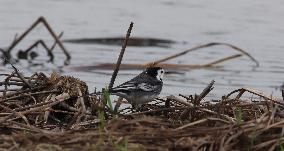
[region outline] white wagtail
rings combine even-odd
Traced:
[[[163,83],[164,70],[160,67],[149,67],[144,71],[137,76],[130,80],[120,85],[109,90],[110,93],[121,97],[124,98],[131,104],[135,107],[138,107],[143,104],[151,101],[155,99],[160,93],[162,89]]]

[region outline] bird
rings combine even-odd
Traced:
[[[139,107],[143,104],[147,103],[153,100],[158,97],[158,96],[162,90],[164,73],[165,73],[164,69],[160,67],[148,67],[141,73],[135,77],[109,90],[110,94],[115,95],[116,95],[125,99],[134,107]]]

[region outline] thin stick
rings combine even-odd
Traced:
[[[199,102],[212,90],[214,89],[213,85],[215,82],[213,79],[208,85],[202,92],[198,97],[196,101]]]
[[[47,102],[42,102],[47,104],[42,106],[41,106],[29,109],[30,110],[26,110],[21,112],[17,112],[14,110],[13,109],[11,114],[4,117],[0,119],[0,123],[2,123],[6,121],[15,115],[15,116],[20,117],[16,115],[23,115],[36,111],[41,111],[46,109],[61,102],[66,100],[70,98],[70,95],[67,93],[63,93],[59,95],[54,98],[55,99]],[[37,103],[36,105],[38,105]]]
[[[180,130],[188,127],[193,126],[197,124],[203,123],[208,121],[208,119],[204,118],[206,119],[203,119],[190,123],[179,127],[174,130]]]
[[[208,85],[200,94],[194,101],[194,105],[197,104],[199,104],[202,99],[214,88],[213,85],[215,82],[213,79]],[[191,109],[185,109],[180,116],[180,119],[185,119],[187,116],[190,110]]]
[[[16,112],[26,110],[32,108],[34,108],[46,105],[53,102],[53,100],[49,101],[47,101],[51,99],[47,99],[50,98],[51,94],[48,96],[48,98],[45,99],[46,101],[39,103],[27,106],[19,108],[14,109],[14,111],[18,111]]]
[[[34,28],[42,21],[39,20],[41,20],[40,18],[32,24],[25,32],[18,37],[14,39],[14,40],[7,50],[7,53],[10,55],[11,51],[24,37]],[[10,56],[7,56],[8,58],[6,59],[10,59]]]
[[[54,41],[53,45],[51,46],[50,51],[54,51],[53,50],[55,47],[57,43],[57,41]],[[58,35],[58,39],[59,39],[63,36],[64,32],[62,32]]]
[[[120,65],[122,61],[123,56],[126,49],[127,44],[133,27],[133,22],[131,22],[126,35],[124,42],[122,46],[122,48],[120,52],[119,57],[116,64],[116,67],[112,75],[111,80],[109,84],[108,90],[109,89],[111,89],[112,88],[118,72],[119,70]]]
[[[40,40],[37,41],[24,51],[26,52],[24,53],[27,53],[33,49],[33,48],[39,46],[37,45],[42,45],[43,47],[47,52],[49,57],[50,57],[49,61],[53,62],[54,58],[54,56],[51,50],[51,48],[50,50],[44,41],[40,39]]]
[[[241,96],[244,92],[248,92],[261,97],[268,100],[273,101],[275,103],[279,104],[284,105],[284,103],[279,101],[276,100],[278,99],[271,97],[269,97],[260,92],[258,92],[255,90],[254,90],[247,88],[240,88],[242,89],[238,89],[231,92],[225,97],[228,98],[233,94],[237,92],[241,92]],[[239,95],[238,98],[240,97]]]
[[[31,85],[24,77],[14,65],[7,59],[6,59],[8,63],[12,66],[15,72],[22,81],[30,88],[33,87]]]
[[[5,85],[9,85],[10,86],[11,85],[20,86],[24,86],[27,84],[23,83],[21,82],[23,81],[19,82],[8,82],[6,79],[4,82],[0,82],[0,86]],[[20,90],[19,88],[18,90]]]
[[[33,108],[31,108],[31,109],[20,112],[20,113],[25,114],[35,111],[40,111],[45,110],[45,109],[53,106],[70,98],[70,95],[67,93],[63,93],[59,95],[58,95],[53,99],[55,100],[51,100],[47,102],[48,104],[41,106]]]
[[[197,46],[181,52],[164,58],[157,60],[156,61],[147,63],[146,66],[149,65],[155,65],[175,58],[186,54],[189,52],[203,48],[219,45],[224,45],[230,47],[235,50],[240,52],[246,55],[247,56],[256,63],[256,66],[259,66],[259,62],[257,60],[244,50],[235,46],[231,44],[225,43],[211,42],[213,43],[209,43]]]
[[[16,95],[21,95],[22,93],[26,93],[30,92],[34,90],[39,90],[43,88],[44,87],[36,87],[34,88],[22,90],[20,88],[15,92],[10,92],[6,94],[6,97],[11,97],[16,96],[19,97]],[[4,97],[0,95],[0,102],[6,101],[7,98],[5,99],[2,98]]]
[[[193,107],[195,106],[191,103],[183,101],[180,99],[176,97],[177,98],[172,97],[172,99],[176,100],[174,101],[185,102],[183,103],[188,104],[188,107],[186,109],[192,108],[199,109],[201,111],[209,113],[214,115],[218,115],[224,118],[233,123],[234,122],[234,118],[231,118],[230,116],[223,114],[219,114],[211,110],[204,108]]]
[[[204,68],[209,67],[214,65],[219,64],[226,61],[241,57],[243,55],[239,54],[235,54],[237,55],[234,55],[219,59],[205,64],[175,64],[163,63],[159,63],[159,67],[166,68],[170,68],[175,69],[179,68],[179,69],[183,68],[184,69],[193,69]],[[116,66],[116,64],[112,63],[104,63],[93,66],[83,66],[73,67],[70,69],[82,71],[87,70],[103,70],[113,70],[114,66]],[[120,66],[120,70],[124,70],[139,69],[143,69],[148,66],[152,66],[153,62],[152,64],[121,64]]]
[[[223,58],[220,59],[207,64],[202,65],[205,67],[209,67],[220,63],[224,62],[228,60],[230,60],[241,57],[242,56],[244,55],[241,54],[238,54],[234,55]]]
[[[59,38],[53,30],[44,17],[40,17],[40,19],[46,27],[47,29],[55,40],[58,45],[62,50],[66,56],[67,58],[64,63],[66,64],[64,65],[68,65],[71,58],[70,54],[68,52]]]
[[[46,28],[59,46],[62,50],[66,57],[65,64],[69,64],[69,61],[71,58],[70,54],[68,52],[61,41],[60,42],[60,37],[56,35],[56,34],[48,23],[44,17],[39,17],[25,32],[15,39],[9,47],[6,52],[7,58],[9,61],[11,58],[11,53],[12,49],[30,33],[38,24],[43,23]],[[5,63],[7,63],[6,60]]]
[[[28,93],[22,92],[23,93],[17,96],[13,96],[9,97],[5,96],[8,98],[4,99],[1,99],[0,102],[11,100],[18,99],[19,98],[28,96],[33,95],[45,94],[50,93],[55,93],[60,91],[56,90],[51,90],[47,91],[42,91],[31,93],[30,93],[26,92]]]
[[[1,107],[6,110],[10,112],[11,112],[12,115],[17,115],[17,116],[22,118],[26,123],[28,125],[30,125],[27,118],[22,114],[20,112],[16,112],[8,107],[5,106],[0,104],[0,108]]]

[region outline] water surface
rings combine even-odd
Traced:
[[[233,44],[248,51],[260,62],[260,67],[254,69],[254,63],[245,57],[221,64],[214,68],[183,71],[179,74],[167,75],[162,95],[177,94],[189,94],[200,93],[213,78],[216,82],[215,88],[209,96],[214,97],[219,97],[241,87],[249,87],[280,97],[280,92],[277,88],[283,83],[284,63],[283,59],[284,51],[284,22],[281,18],[284,14],[284,1],[277,0],[273,1],[259,0],[247,1],[243,0],[235,1],[221,0],[217,1],[205,0],[198,1],[178,0],[126,0],[122,1],[110,0],[99,1],[95,0],[47,0],[43,1],[33,0],[0,0],[0,47],[8,47],[16,33],[21,33],[40,16],[45,17],[57,33],[64,31],[63,39],[82,38],[111,37],[124,36],[131,20],[135,23],[132,36],[141,37],[164,38],[179,42],[169,48],[155,47],[128,47],[123,62],[128,63],[143,63],[155,60],[165,56],[170,55],[197,45],[212,42],[224,42]],[[95,44],[91,45],[65,43],[66,47],[72,55],[71,66],[90,65],[109,62],[115,63],[121,46]],[[237,53],[226,47],[215,47],[197,51],[168,62],[173,63],[201,64]],[[108,85],[112,71],[97,71],[79,72],[63,68],[63,74],[72,75],[86,81],[93,91],[95,86],[99,89]],[[40,37],[52,45],[52,39],[41,25],[15,49],[25,48]],[[44,67],[32,68],[26,67],[24,60],[22,63],[16,65],[26,74],[30,74],[36,71],[42,71],[50,73],[58,68],[54,65],[46,63]],[[118,84],[134,76],[141,71],[121,71],[115,83]],[[56,51],[56,64],[62,64],[64,56],[58,47]],[[0,67],[1,72],[11,72],[10,67]],[[39,46],[36,50],[46,54]]]

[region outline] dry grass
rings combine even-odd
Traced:
[[[212,89],[213,83],[209,84],[200,95],[192,96],[170,96],[164,99],[160,99],[143,106],[138,110],[128,109],[121,109],[116,113],[108,107],[104,105],[101,95],[87,96],[88,89],[85,83],[76,78],[54,74],[48,77],[41,73],[28,77],[21,77],[26,80],[21,79],[18,74],[13,73],[10,75],[2,75],[6,77],[2,84],[3,88],[0,103],[0,128],[1,132],[0,139],[0,147],[4,150],[121,150],[216,150],[283,150],[282,144],[284,140],[283,133],[284,122],[283,101],[279,101],[252,90],[248,89],[241,89],[232,93],[238,93],[234,99],[231,94],[214,103],[209,103],[205,101],[201,101],[208,93]],[[241,99],[241,95],[246,92],[263,97],[263,101],[254,101]]]

